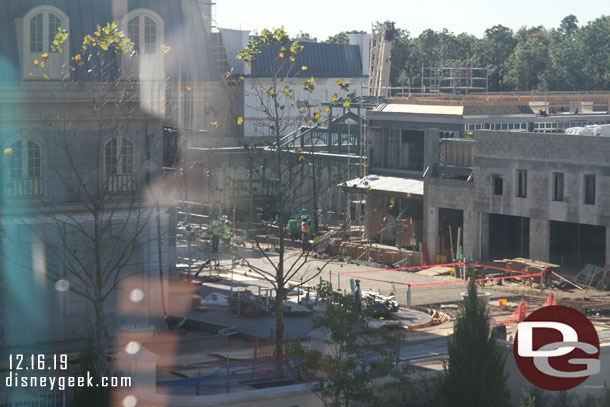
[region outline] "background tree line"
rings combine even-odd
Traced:
[[[487,67],[489,75],[489,91],[530,91],[610,90],[610,16],[602,16],[581,26],[574,15],[567,15],[556,28],[547,29],[543,26],[523,27],[516,31],[502,25],[496,25],[486,30],[482,39],[466,33],[455,34],[446,29],[436,31],[428,29],[415,38],[406,29],[399,29],[393,45],[391,81],[392,86],[404,86],[421,87],[422,66],[438,66]],[[324,42],[348,44],[347,34],[365,31],[346,31],[330,37]]]

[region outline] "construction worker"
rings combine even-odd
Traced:
[[[231,222],[227,219],[224,224],[223,236],[223,245],[225,249],[229,249],[231,244],[232,233]]]
[[[545,267],[542,273],[543,283],[544,288],[548,288],[548,287],[550,280],[551,270],[549,266]]]
[[[310,227],[311,223],[310,219],[306,216],[302,216],[301,226],[302,238],[303,251],[307,250],[309,246],[308,241],[309,243],[310,235]]]
[[[220,220],[216,219],[212,221],[212,249],[214,253],[218,253],[219,251],[220,232],[221,224]]]

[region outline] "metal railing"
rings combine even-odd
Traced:
[[[282,138],[279,144],[280,148],[311,147],[325,147],[329,151],[350,145],[358,147],[353,152],[359,151],[360,141],[360,124],[345,124],[340,122],[347,118],[355,118],[355,113],[347,112],[332,118],[327,118],[313,127],[301,127]]]
[[[14,179],[9,179],[7,183],[7,195],[10,197],[33,197],[42,195],[44,191],[43,186],[43,178],[16,178]]]
[[[118,174],[116,175],[106,175],[104,181],[106,191],[111,192],[132,192],[136,190],[135,176],[132,174]]]
[[[191,394],[198,395],[224,392],[229,393],[232,387],[252,386],[253,387],[286,385],[296,383],[299,378],[299,372],[300,362],[298,358],[290,357],[285,359],[255,362],[237,363],[231,363],[227,362],[225,366],[219,366],[210,373],[186,379],[163,381],[157,382],[157,388],[166,393],[173,394]]]

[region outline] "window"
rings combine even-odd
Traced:
[[[115,137],[105,143],[104,150],[104,175],[105,189],[110,192],[127,192],[135,190],[135,174],[134,168],[135,146],[131,140],[125,137]]]
[[[42,67],[39,72],[32,68],[35,60],[41,60],[41,54],[48,53],[48,59],[44,68],[44,74],[48,75],[50,79],[61,79],[69,68],[69,60],[70,54],[68,41],[64,45],[64,53],[54,52],[51,47],[59,28],[69,29],[69,20],[66,14],[55,7],[49,6],[41,6],[33,9],[24,16],[23,21],[23,32],[19,39],[22,44],[20,47],[24,50],[22,54],[23,77],[27,79],[34,78],[39,78],[43,73]]]
[[[127,33],[127,37],[133,42],[136,55],[132,56],[124,55],[122,62],[122,74],[126,77],[137,77],[144,80],[159,79],[163,78],[164,68],[164,60],[161,50],[161,46],[164,40],[164,23],[160,16],[151,10],[145,9],[136,9],[127,14],[122,23],[123,31]]]
[[[134,44],[134,48],[138,53],[143,52],[147,54],[152,54],[157,52],[159,45],[157,39],[157,24],[151,17],[142,15],[143,16],[136,16],[130,19],[127,26],[128,36]],[[142,48],[142,39],[144,40]]]
[[[585,175],[585,198],[584,203],[590,205],[595,205],[595,196],[596,192],[595,179],[595,175]]]
[[[499,196],[503,195],[503,178],[498,176],[494,176],[493,179],[493,194]]]
[[[564,173],[557,172],[553,172],[552,176],[553,184],[553,201],[564,201]]]
[[[23,139],[13,143],[10,147],[10,153],[8,157],[8,171],[7,194],[12,197],[24,197],[39,196],[43,194],[43,189],[41,159],[41,146],[32,140]]]
[[[520,169],[518,170],[517,171],[517,197],[524,198],[527,196],[527,170],[524,170]]]

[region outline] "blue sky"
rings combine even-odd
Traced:
[[[600,16],[610,14],[610,0],[513,0],[509,1],[443,0],[367,0],[303,0],[297,1],[283,0],[216,0],[216,19],[220,27],[249,30],[276,27],[283,24],[292,36],[300,31],[308,32],[320,40],[325,40],[328,36],[344,30],[357,29],[370,31],[372,22],[390,20],[396,21],[398,27],[409,30],[413,36],[428,28],[439,30],[445,27],[455,33],[467,32],[481,37],[485,29],[497,24],[501,24],[516,29],[524,25],[543,25],[548,28],[558,26],[562,18],[570,14],[575,14],[581,25]]]

